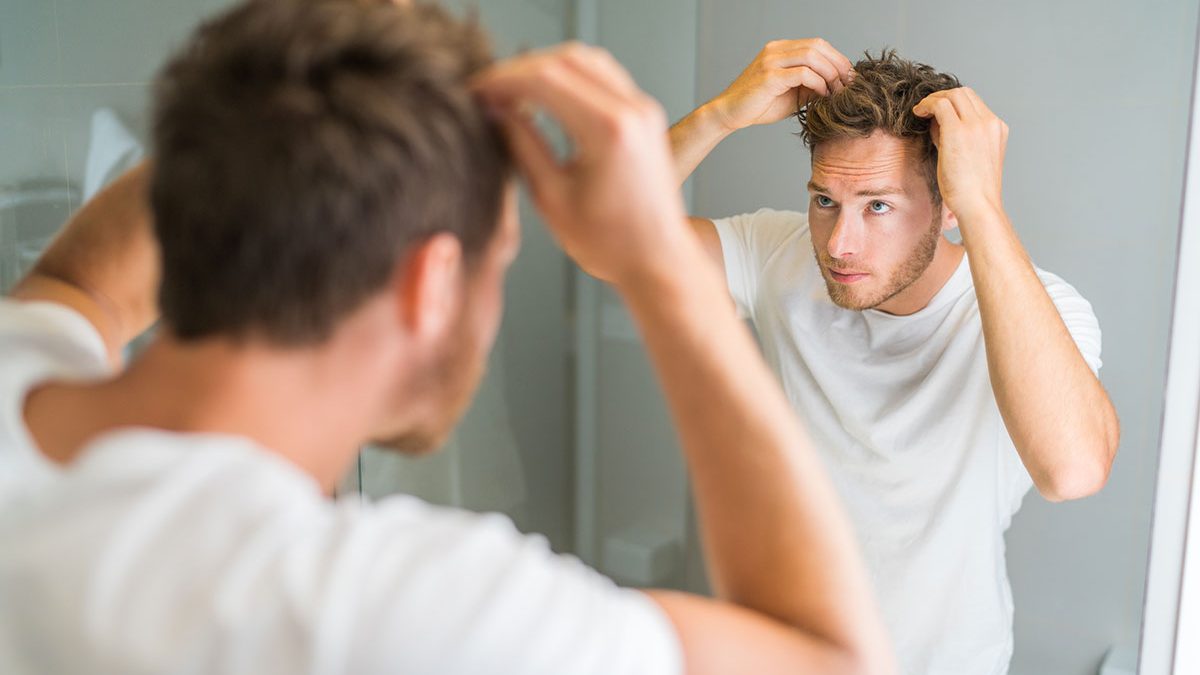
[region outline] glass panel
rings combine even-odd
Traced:
[[[98,3],[85,0],[7,0],[0,5],[0,290],[7,290],[26,271],[55,232],[79,205],[122,171],[136,163],[145,153],[150,80],[172,49],[194,26],[198,19],[228,4],[223,0],[193,0],[131,1]]]
[[[523,531],[543,533],[557,551],[572,550],[570,345],[571,335],[569,320],[570,266],[526,201],[521,203],[522,249],[507,278],[505,315],[486,375],[471,406],[440,453],[416,459],[368,447],[360,459],[361,489],[376,498],[395,493],[413,494],[432,502],[484,511],[500,511],[509,514]],[[566,36],[571,3],[566,0],[491,0],[480,4],[479,15],[492,34],[499,54],[561,42]],[[446,3],[459,11],[467,11],[473,2]]]

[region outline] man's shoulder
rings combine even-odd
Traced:
[[[1053,272],[1040,268],[1035,265],[1034,268],[1037,275],[1042,284],[1048,291],[1052,290],[1076,295],[1082,297],[1076,287],[1070,283],[1061,276]]]
[[[809,238],[808,215],[803,212],[762,208],[756,211],[713,220],[724,248],[742,252],[750,258],[755,267],[763,264],[782,248]]]
[[[808,214],[804,212],[766,207],[725,218],[715,219],[714,222],[723,222],[740,225],[746,227],[769,227],[784,230],[808,231]]]
[[[88,380],[104,377],[111,372],[104,343],[92,325],[80,315],[65,307],[51,303],[18,301],[0,298],[0,459],[5,475],[0,480],[0,492],[7,494],[15,488],[22,492],[33,487],[38,480],[34,476],[46,474],[49,464],[32,445],[25,427],[24,404],[27,393],[39,384],[51,380]]]
[[[6,378],[8,367],[19,365],[37,357],[44,361],[50,361],[67,370],[80,370],[79,375],[102,375],[108,371],[107,352],[99,334],[87,319],[67,307],[53,303],[21,301],[0,297],[0,379]]]
[[[1094,319],[1094,310],[1091,304],[1076,287],[1057,274],[1047,271],[1035,266],[1035,270],[1045,290],[1062,315],[1085,315]]]

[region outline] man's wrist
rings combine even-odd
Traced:
[[[664,246],[661,253],[643,263],[632,266],[623,272],[619,278],[613,280],[614,289],[632,305],[637,305],[641,301],[651,305],[659,304],[665,299],[688,293],[698,285],[702,285],[708,275],[719,282],[714,269],[695,237],[681,228],[682,234],[680,240],[669,246]]]
[[[719,142],[739,129],[719,109],[717,99],[713,99],[697,108],[684,119],[692,135],[699,136]]]
[[[1001,203],[997,201],[984,198],[960,201],[950,207],[958,222],[960,228],[971,229],[984,228],[1007,223],[1008,219]]]

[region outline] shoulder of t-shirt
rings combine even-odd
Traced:
[[[1094,373],[1098,373],[1101,367],[1102,337],[1101,327],[1091,304],[1074,286],[1055,274],[1035,267],[1036,272],[1046,291],[1075,342]]]
[[[730,236],[736,237],[751,258],[763,262],[769,259],[776,251],[797,239],[809,236],[808,214],[802,212],[762,208],[756,211],[719,219],[713,221],[724,243]]]
[[[1087,312],[1092,313],[1092,306],[1074,286],[1056,274],[1042,269],[1035,266],[1035,270],[1040,281],[1050,297],[1058,305],[1060,301],[1072,303],[1073,307],[1081,309],[1085,307]]]
[[[43,471],[47,465],[33,447],[24,425],[23,402],[29,390],[47,380],[90,379],[103,377],[111,372],[104,342],[91,323],[73,310],[55,303],[20,301],[0,298],[0,463],[11,481],[32,480],[32,473],[16,478],[19,466],[32,467],[32,471]]]
[[[108,368],[107,352],[103,339],[90,322],[77,312],[63,305],[50,302],[22,301],[0,297],[0,360],[18,359],[30,352],[36,352],[71,367],[102,371]],[[0,362],[0,378],[4,367]]]
[[[620,587],[573,556],[555,554],[543,536],[521,534],[508,517],[432,505],[408,496],[395,496],[368,506],[355,525],[368,535],[388,542],[382,556],[401,563],[394,569],[377,568],[376,587],[392,591],[383,597],[366,598],[368,614],[381,616],[380,602],[385,603],[391,630],[367,638],[364,644],[382,641],[386,634],[407,634],[409,643],[398,649],[414,668],[434,661],[438,656],[418,657],[430,645],[453,643],[458,647],[453,658],[437,664],[439,672],[512,672],[529,667],[530,672],[624,673],[647,672],[677,673],[683,669],[678,637],[665,613],[645,594]],[[428,608],[416,600],[420,595],[438,603],[440,621],[430,622]]]
[[[720,223],[735,227],[754,228],[768,228],[773,231],[784,232],[808,232],[808,213],[798,211],[773,209],[768,207],[764,207],[752,212],[747,212],[727,217],[714,219],[713,223]]]

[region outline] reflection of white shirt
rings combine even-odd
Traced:
[[[967,258],[926,307],[911,316],[894,316],[876,310],[850,311],[833,305],[814,258],[806,214],[766,210],[716,221],[731,293],[740,311],[754,322],[766,357],[808,428],[853,519],[904,673],[915,675],[998,675],[1006,672],[1012,651],[1012,599],[1005,566],[1003,534],[1032,483],[1007,433],[990,386],[979,311]],[[1100,369],[1101,335],[1089,303],[1060,278],[1039,270],[1039,276],[1091,369]]]
[[[288,462],[240,437],[127,429],[99,436],[69,468],[56,469],[38,457],[21,420],[25,390],[48,377],[97,377],[105,372],[103,348],[92,326],[64,308],[0,301],[0,467],[6,478],[0,485],[0,672],[15,675],[27,673],[506,673],[680,673],[683,659],[673,629],[657,605],[638,592],[620,589],[573,558],[552,555],[542,538],[520,536],[505,517],[432,507],[412,497],[393,497],[374,503],[326,500],[313,480]]]

